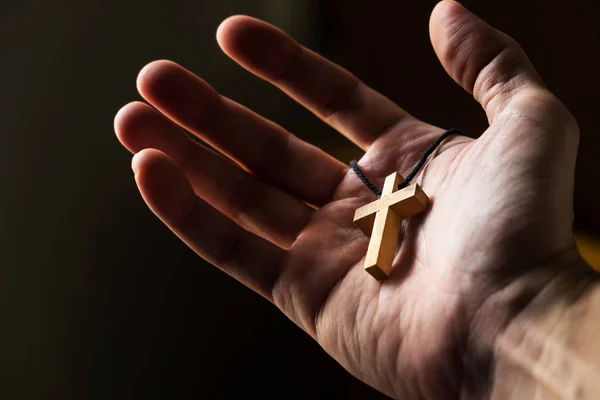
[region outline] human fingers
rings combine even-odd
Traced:
[[[132,161],[136,183],[147,205],[169,228],[200,256],[257,292],[272,301],[272,290],[285,265],[286,251],[245,230],[195,195],[192,186],[183,172],[163,153],[154,149],[146,149],[136,154]]]
[[[268,183],[272,184],[309,203],[320,206],[330,200],[333,192],[348,169],[345,165],[319,149],[299,139],[278,125],[260,116],[239,104],[221,96],[203,80],[173,62],[165,61],[156,61],[143,68],[138,77],[138,89],[143,97],[165,115]]]
[[[133,102],[122,108],[115,118],[115,130],[121,143],[134,154],[146,148],[153,148],[162,151],[182,169],[189,179],[196,194],[208,203],[246,229],[263,237],[284,248],[290,247],[302,229],[309,221],[314,211],[300,200],[259,180],[222,156],[194,141],[168,119],[146,104],[139,102]]]
[[[376,91],[370,88],[349,72],[299,44],[281,30],[265,22],[245,16],[234,16],[224,21],[218,29],[217,38],[222,49],[233,59],[248,70],[278,87],[362,148],[365,149],[384,133],[395,127],[414,125],[419,122],[390,100]],[[413,129],[396,129],[410,135]]]

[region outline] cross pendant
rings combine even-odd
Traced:
[[[428,197],[418,184],[413,184],[401,190],[397,190],[399,184],[404,178],[395,172],[386,178],[382,192],[381,198],[375,201],[357,209],[354,216],[354,222],[366,235],[371,237],[366,256],[364,266],[365,270],[377,280],[383,280],[390,275],[400,232],[402,220],[411,217],[424,211],[428,203]]]

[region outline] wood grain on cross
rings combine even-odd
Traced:
[[[380,280],[387,278],[391,271],[403,219],[411,217],[424,211],[428,203],[428,197],[417,183],[397,191],[399,183],[403,181],[403,177],[396,172],[386,178],[382,192],[381,198],[375,201],[357,209],[354,216],[354,222],[366,235],[371,237],[365,260],[364,267],[375,279]]]

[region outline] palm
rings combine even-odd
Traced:
[[[351,173],[336,191],[333,202],[316,214],[309,228],[310,233],[297,242],[299,247],[309,246],[308,256],[315,261],[314,268],[338,270],[330,280],[302,290],[307,294],[304,304],[315,318],[315,334],[321,344],[347,368],[361,378],[392,394],[398,391],[396,385],[407,372],[419,382],[425,381],[433,393],[459,383],[469,327],[467,322],[488,296],[500,287],[511,274],[530,272],[521,266],[562,257],[570,248],[570,239],[564,237],[565,230],[557,229],[555,221],[549,221],[547,216],[569,208],[564,202],[557,211],[548,206],[550,191],[536,193],[539,203],[527,198],[526,187],[540,184],[541,176],[527,176],[527,171],[514,165],[527,153],[534,157],[539,151],[540,141],[522,144],[521,148],[512,147],[505,160],[498,159],[499,148],[490,148],[486,135],[477,141],[465,138],[456,138],[447,142],[427,168],[420,182],[435,203],[425,218],[408,222],[392,276],[382,285],[366,277],[361,265],[368,241],[352,224],[353,209],[374,198]],[[363,160],[376,159],[380,168],[370,170],[369,176],[385,176],[389,170],[402,170],[402,154],[367,152]],[[534,133],[528,122],[521,122],[515,128]],[[320,222],[338,220],[336,228]],[[567,228],[571,221],[568,214],[562,222]],[[440,131],[429,127],[435,138]],[[490,248],[512,250],[490,252]],[[391,375],[380,374],[381,367]],[[404,365],[402,374],[396,365]],[[510,257],[518,257],[518,265]],[[550,165],[539,165],[547,170]]]
[[[375,198],[350,171],[336,191],[332,201],[315,214],[304,235],[291,247],[301,249],[288,261],[303,274],[311,274],[309,269],[327,271],[326,279],[309,279],[305,284],[300,277],[293,280],[300,288],[282,288],[280,292],[300,296],[301,301],[292,307],[287,299],[276,298],[276,302],[283,310],[295,315],[302,315],[303,327],[315,336],[321,345],[345,367],[359,378],[389,393],[397,393],[403,375],[411,375],[418,385],[421,379],[444,386],[458,382],[458,376],[441,380],[447,367],[461,367],[439,364],[438,357],[456,362],[461,340],[468,330],[453,333],[461,316],[462,299],[460,274],[444,278],[439,274],[448,274],[449,266],[462,264],[458,258],[453,261],[446,259],[452,251],[437,248],[437,244],[449,243],[444,236],[461,228],[452,225],[453,214],[464,215],[460,209],[447,209],[432,207],[424,219],[420,218],[407,224],[391,278],[381,285],[364,272],[362,263],[369,239],[352,224],[354,209]],[[459,153],[472,150],[471,139],[457,138],[449,142],[428,166],[424,177],[420,182],[436,204],[461,196],[459,184],[443,184],[455,178],[449,171]],[[367,153],[363,160],[374,159],[379,160],[378,168],[369,170],[369,176],[385,177],[389,171],[401,170],[402,153],[394,152],[383,154],[377,150]],[[451,242],[460,248],[465,248],[456,238]],[[440,130],[430,129],[436,137]],[[465,243],[474,244],[465,238]]]
[[[478,379],[468,364],[484,365],[492,336],[503,328],[495,313],[480,314],[494,294],[508,287],[512,278],[533,272],[572,249],[570,237],[570,200],[576,145],[576,126],[563,106],[544,89],[535,72],[513,42],[495,33],[457,4],[444,1],[437,9],[431,26],[434,45],[448,71],[463,70],[456,79],[479,98],[493,123],[479,140],[455,136],[444,143],[417,178],[433,202],[426,213],[407,222],[390,279],[380,284],[365,273],[361,264],[369,240],[351,222],[355,209],[375,198],[346,166],[229,100],[223,100],[204,83],[173,63],[153,63],[140,74],[139,85],[142,95],[173,121],[195,133],[233,160],[261,177],[260,181],[218,155],[189,141],[171,122],[145,105],[134,103],[120,112],[116,124],[120,140],[134,153],[147,148],[161,149],[142,151],[135,159],[136,179],[144,197],[156,214],[199,254],[271,300],[353,374],[388,394],[448,398]],[[392,171],[406,173],[442,130],[416,120],[344,71],[296,45],[279,31],[255,20],[238,18],[227,21],[218,36],[225,51],[247,68],[279,86],[366,150],[360,166],[377,186]],[[463,49],[464,56],[448,38],[450,15],[475,20],[472,44],[476,50]],[[520,62],[513,81],[501,67]],[[500,78],[480,70],[494,64]],[[479,332],[477,325],[499,325],[490,332]],[[247,139],[234,135],[242,128],[255,138]],[[251,37],[261,41],[266,51],[252,46]],[[272,160],[264,162],[264,154],[279,154]],[[310,161],[312,174],[304,174],[304,167]],[[524,80],[517,91],[515,80]],[[193,109],[209,109],[201,115]],[[483,84],[474,78],[484,75]]]

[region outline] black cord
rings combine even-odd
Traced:
[[[455,129],[450,129],[440,136],[427,150],[423,155],[417,164],[404,180],[398,186],[398,191],[408,186],[410,183],[422,168],[431,154],[437,149],[444,140],[453,135],[463,135],[462,131]],[[371,183],[357,165],[357,161],[355,160],[350,163],[350,166],[359,178],[371,191],[380,196],[382,195],[382,191]]]

